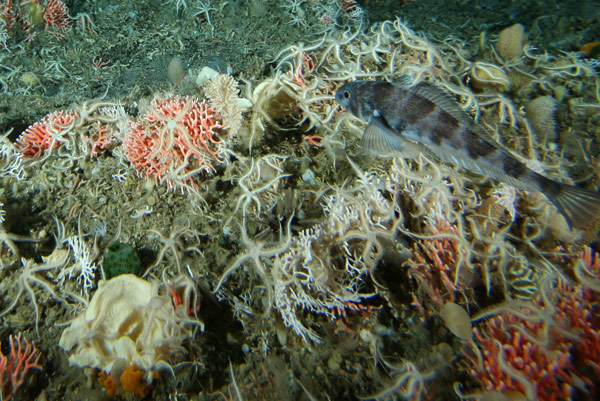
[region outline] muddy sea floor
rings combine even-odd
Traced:
[[[211,291],[225,268],[244,250],[238,220],[231,221],[239,195],[229,177],[247,168],[248,147],[238,143],[233,150],[240,155],[229,167],[220,167],[202,192],[204,200],[139,179],[132,170],[111,152],[61,171],[39,165],[23,182],[3,177],[0,198],[5,210],[4,234],[11,233],[20,257],[39,261],[55,249],[59,221],[68,233],[97,233],[98,261],[115,238],[134,245],[144,266],[149,267],[161,258],[156,270],[182,268],[191,270],[203,300],[198,315],[206,327],[184,341],[182,352],[174,357],[174,374],[161,371],[146,399],[161,400],[236,400],[236,385],[244,400],[352,400],[372,395],[393,384],[393,374],[375,363],[374,352],[362,331],[366,328],[382,336],[389,360],[421,360],[421,365],[438,367],[430,383],[437,400],[458,400],[452,385],[457,381],[469,383],[468,375],[455,364],[445,364],[462,351],[462,343],[444,327],[441,317],[433,315],[422,321],[411,304],[416,285],[398,266],[403,260],[397,255],[382,258],[377,275],[389,291],[369,298],[360,309],[340,313],[334,321],[320,317],[316,323],[322,343],[306,343],[285,328],[276,314],[261,315],[262,305],[256,304],[253,314],[240,319],[230,303],[218,299]],[[74,28],[60,39],[42,30],[28,43],[21,32],[12,32],[7,42],[11,52],[0,50],[0,130],[14,140],[24,129],[54,110],[64,110],[93,98],[118,99],[130,115],[137,115],[138,104],[161,92],[198,96],[197,89],[187,78],[180,84],[168,80],[168,64],[177,57],[191,78],[205,65],[222,72],[230,71],[244,85],[255,85],[273,73],[278,52],[289,45],[317,41],[323,28],[316,19],[306,15],[307,24],[290,24],[291,16],[280,0],[211,1],[210,21],[203,15],[194,17],[194,2],[136,2],[82,1],[65,1],[71,15],[90,14],[94,30]],[[413,30],[436,40],[453,35],[471,43],[483,31],[494,34],[504,27],[520,22],[527,26],[530,41],[550,51],[574,51],[585,43],[600,39],[597,2],[563,1],[524,2],[419,0],[415,1],[365,1],[366,24],[401,17]],[[8,354],[7,337],[20,331],[40,349],[42,370],[31,370],[16,396],[15,400],[110,400],[97,381],[95,372],[69,366],[67,354],[57,344],[64,327],[83,307],[71,298],[64,305],[35,282],[31,293],[24,292],[14,310],[1,318],[0,335],[3,353]],[[291,229],[294,233],[315,224],[323,217],[319,190],[328,185],[341,184],[356,177],[355,170],[343,156],[334,164],[321,148],[304,145],[302,129],[281,131],[268,125],[263,137],[252,150],[254,156],[277,154],[289,156],[280,166],[288,176],[281,183],[279,208],[259,217],[250,212],[244,221],[249,237],[268,247],[279,242],[288,218],[292,218]],[[0,247],[0,309],[7,307],[18,294],[17,275],[22,263],[7,246]],[[228,278],[229,290],[241,297],[242,289],[262,284],[247,267]],[[356,140],[347,149],[365,171],[370,168]],[[307,162],[319,176],[318,184],[309,184],[300,176]],[[129,170],[129,176],[120,184],[113,176]],[[39,326],[36,333],[36,317],[31,294],[39,309]],[[64,288],[77,292],[76,281]],[[133,219],[148,207],[152,212]],[[374,290],[373,284],[365,283],[365,291]],[[123,394],[122,399],[140,398]],[[473,291],[486,292],[482,285]],[[226,236],[223,226],[229,220]],[[165,247],[170,238],[174,246]]]

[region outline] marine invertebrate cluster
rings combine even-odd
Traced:
[[[338,37],[324,39],[317,47],[292,48],[278,56],[282,65],[302,57],[304,51],[319,61],[314,71],[304,76],[305,87],[286,79],[286,74],[281,77],[282,86],[302,112],[303,122],[310,121],[309,127],[318,127],[326,138],[329,132],[340,132],[340,127],[348,132],[346,147],[352,146],[351,136],[359,134],[365,126],[327,106],[327,95],[331,95],[337,82],[363,78],[376,79],[382,77],[393,79],[400,73],[411,76],[413,83],[432,81],[454,94],[465,110],[472,113],[476,121],[489,127],[498,127],[490,133],[498,142],[516,152],[520,152],[531,166],[538,166],[541,159],[546,174],[562,174],[557,167],[564,163],[559,153],[552,150],[552,144],[536,140],[529,121],[517,109],[513,99],[498,92],[513,84],[518,92],[531,94],[536,83],[543,82],[543,87],[549,91],[568,76],[586,77],[590,72],[570,55],[559,58],[537,56],[526,48],[522,59],[515,56],[510,63],[500,66],[495,64],[501,61],[493,54],[481,54],[482,60],[471,61],[462,49],[464,45],[458,39],[435,44],[416,34],[398,20],[385,22],[366,33],[346,33]],[[507,266],[515,251],[504,239],[511,229],[511,225],[501,224],[502,231],[493,235],[488,229],[482,230],[481,217],[475,217],[479,201],[478,194],[465,183],[465,176],[445,169],[442,174],[436,172],[413,171],[423,163],[406,163],[398,170],[407,176],[413,176],[414,181],[419,182],[422,193],[412,197],[418,209],[427,208],[423,215],[435,221],[437,215],[450,222],[459,221],[459,238],[472,238],[467,249],[469,266],[480,266],[486,274],[486,286],[490,291],[494,266]],[[536,226],[536,230],[531,230],[529,238],[536,238],[552,226],[553,215],[548,208],[539,209],[536,203],[515,203],[520,206],[531,205],[528,210],[513,210],[510,214],[525,217],[527,226]],[[467,78],[474,71],[480,71],[482,66],[486,66],[486,78],[481,74],[475,74],[476,78],[490,83],[480,92],[475,88],[478,84]],[[522,26],[520,37],[514,40],[516,48],[523,50]],[[497,225],[498,219],[490,215],[485,220],[488,226]],[[540,253],[535,241],[528,240],[533,255]],[[391,190],[406,190],[412,186],[396,185]],[[426,198],[427,194],[437,194],[437,199]],[[319,73],[326,73],[328,79],[320,79]]]
[[[27,128],[17,140],[17,145],[22,154],[27,157],[40,157],[46,152],[57,148],[66,142],[66,137],[64,137],[72,128],[78,115],[76,112],[69,111],[65,112],[61,111],[57,111],[49,114],[40,121]]]
[[[142,121],[132,122],[124,140],[123,146],[128,160],[136,169],[141,176],[146,178],[151,177],[157,182],[165,182],[169,188],[184,188],[194,192],[198,189],[198,177],[202,174],[210,175],[215,172],[214,164],[225,162],[227,158],[223,141],[219,136],[223,127],[222,119],[213,108],[195,98],[174,96],[165,98],[157,97],[151,102]]]
[[[93,99],[76,106],[70,110],[53,112],[29,127],[17,138],[16,147],[24,157],[29,159],[29,166],[47,163],[62,170],[71,167],[78,161],[84,159],[95,158],[108,149],[116,145],[116,137],[115,132],[120,132],[128,122],[128,117],[119,103],[100,99]]]
[[[530,340],[516,328],[510,328],[516,325],[516,320],[508,315],[499,315],[474,330],[477,341],[481,345],[484,356],[483,366],[478,369],[474,368],[471,372],[483,385],[487,391],[518,392],[530,399],[546,400],[561,399],[569,399],[572,391],[571,380],[568,373],[570,363],[569,358],[569,343],[559,342],[555,349],[550,350]]]
[[[400,19],[374,25],[370,30],[349,30],[324,37],[316,43],[291,45],[277,57],[275,73],[247,92],[252,104],[249,118],[241,118],[236,80],[224,74],[203,88],[209,104],[191,96],[160,95],[140,107],[140,116],[129,118],[120,102],[95,99],[74,107],[72,112],[54,113],[24,133],[19,142],[25,172],[41,176],[38,184],[59,201],[51,206],[15,180],[20,165],[0,161],[0,177],[36,200],[35,205],[46,213],[59,214],[70,228],[78,212],[86,227],[74,237],[59,229],[55,259],[38,262],[39,248],[23,247],[23,265],[2,270],[16,297],[2,299],[7,307],[0,318],[14,310],[23,294],[30,296],[37,319],[40,312],[39,290],[46,291],[61,303],[66,295],[81,302],[84,310],[63,333],[60,343],[73,365],[100,370],[99,379],[109,395],[130,392],[146,396],[156,371],[189,357],[198,366],[204,352],[225,353],[239,345],[241,355],[233,355],[229,372],[241,359],[239,399],[254,375],[282,350],[270,341],[275,333],[286,354],[285,363],[309,357],[306,348],[318,349],[316,379],[345,376],[343,392],[372,393],[374,398],[398,396],[417,398],[428,394],[429,380],[446,380],[425,363],[420,351],[433,345],[421,338],[452,342],[454,350],[444,365],[462,351],[468,360],[452,367],[473,374],[467,387],[499,392],[518,391],[531,398],[548,396],[549,390],[567,397],[573,390],[568,381],[575,364],[595,373],[599,346],[595,308],[598,271],[580,262],[568,268],[579,247],[550,230],[557,213],[542,198],[457,171],[420,153],[385,159],[368,157],[361,149],[360,137],[366,125],[339,109],[333,95],[342,84],[353,79],[396,79],[401,74],[414,84],[427,81],[445,88],[488,134],[535,167],[567,180],[571,165],[561,154],[563,121],[557,125],[556,147],[534,134],[542,126],[534,121],[535,99],[556,99],[555,85],[565,85],[563,96],[580,96],[570,111],[589,113],[590,94],[572,83],[588,72],[576,58],[540,55],[519,43],[523,56],[482,45],[479,55],[468,54],[465,43],[453,37],[438,43],[410,30]],[[97,258],[114,241],[125,241],[140,253],[146,280],[126,274],[102,281],[94,269]],[[187,323],[201,328],[197,284],[199,276],[216,296],[232,306],[207,302],[236,326],[213,325],[215,339],[193,338]],[[328,2],[309,3],[288,1],[290,13],[299,18],[303,8],[319,9],[324,19]],[[453,301],[471,311],[502,300],[495,308],[473,315],[478,322],[472,337],[467,312]],[[1,227],[0,236],[14,260],[20,251],[13,237]],[[553,285],[562,274],[588,285],[587,289]],[[169,189],[209,194],[201,205]],[[440,311],[450,331],[472,345],[463,351],[459,341],[438,325]],[[461,311],[461,331],[450,323],[449,307]],[[102,234],[86,241],[99,218],[107,222]],[[542,374],[545,363],[559,376],[551,380]],[[355,2],[337,2],[345,13],[353,12]],[[78,278],[83,297],[77,295],[70,278]],[[591,379],[585,374],[576,376],[592,390]],[[378,392],[380,378],[388,374],[388,385]],[[254,390],[267,385],[260,380],[270,373],[259,374]],[[7,186],[8,202],[20,195]],[[207,359],[220,372],[219,357]],[[563,342],[558,348],[548,340],[551,335]],[[39,230],[45,248],[52,241]],[[360,391],[347,382],[362,380]],[[170,391],[157,388],[157,400]],[[60,246],[68,242],[73,258]],[[7,146],[6,159],[17,160]],[[186,3],[172,1],[176,10]],[[109,230],[117,239],[104,239]],[[132,174],[135,168],[145,185]],[[357,367],[369,368],[356,376]],[[62,71],[59,63],[47,67]]]
[[[68,16],[68,7],[60,0],[48,0],[47,2],[35,1],[4,1],[0,6],[0,19],[3,23],[3,27],[6,31],[6,38],[0,40],[0,44],[4,47],[7,47],[8,32],[17,27],[23,30],[26,35],[26,40],[31,41],[36,37],[39,28],[44,24],[44,29],[57,39],[63,38],[66,32],[70,30],[72,23]]]
[[[277,78],[290,106],[301,110],[302,122],[324,136],[343,131],[347,150],[365,127],[327,104],[339,82],[362,78],[375,79],[382,77],[392,80],[399,74],[411,75],[413,83],[432,81],[448,90],[479,123],[489,128],[494,138],[545,173],[565,178],[559,167],[569,165],[556,150],[555,142],[561,135],[539,136],[531,129],[542,130],[534,111],[536,101],[532,102],[531,114],[525,115],[517,110],[524,100],[504,91],[510,87],[524,99],[548,98],[548,104],[556,104],[555,96],[561,95],[560,85],[570,85],[568,77],[586,78],[591,73],[574,55],[554,56],[536,54],[524,45],[524,31],[521,25],[503,33],[497,47],[498,54],[482,52],[476,61],[468,59],[460,41],[454,40],[434,44],[411,31],[399,21],[382,23],[367,33],[350,33],[326,39],[314,46],[292,47],[278,57],[281,66],[289,63],[292,72],[294,62],[303,58],[305,53],[319,62],[314,70],[303,75],[302,85],[295,80],[291,71]],[[386,190],[404,200],[411,199],[411,214],[416,221],[408,219],[393,228],[404,238],[419,244],[409,260],[413,275],[422,284],[431,282],[432,271],[424,271],[421,278],[416,266],[441,267],[442,276],[435,276],[436,288],[425,289],[415,300],[438,300],[423,314],[437,313],[443,300],[465,290],[460,285],[475,280],[484,285],[488,294],[501,293],[508,299],[518,299],[525,305],[543,295],[542,282],[556,280],[565,261],[558,256],[564,248],[550,246],[552,240],[565,240],[556,229],[556,213],[535,195],[516,191],[510,194],[494,185],[491,190],[473,178],[468,183],[466,177],[421,156],[410,162],[394,157],[387,176],[376,171]],[[556,330],[564,335],[563,341],[581,345],[584,341],[569,336],[569,332],[582,333],[579,322],[568,328],[549,322],[546,313],[560,321],[563,312],[555,314],[550,307],[535,318],[547,330]],[[528,338],[517,339],[523,332],[517,329],[509,335],[517,343],[532,351],[540,343],[524,346]],[[567,348],[553,366],[571,372],[565,357],[571,355]],[[494,338],[504,334],[494,333],[482,349],[495,350]],[[438,224],[453,226],[451,232],[430,231]],[[569,291],[561,287],[556,297],[569,300]],[[579,94],[593,104],[593,93],[587,91]],[[537,368],[541,378],[546,361],[540,360]],[[531,397],[538,389],[519,387]],[[561,381],[555,389],[569,395]],[[546,350],[542,347],[535,351],[541,359]],[[465,292],[467,302],[471,302],[475,294]],[[539,390],[542,397],[550,394],[551,390]],[[359,252],[361,263],[369,259]],[[499,355],[489,357],[497,363]],[[514,377],[506,380],[515,385]],[[588,274],[582,273],[582,284]],[[387,161],[376,163],[390,166]],[[487,387],[490,391],[500,387]],[[519,245],[512,243],[516,237]],[[528,378],[533,383],[538,379]]]
[[[551,285],[547,277],[541,281],[540,296],[528,301],[508,301],[484,311],[473,317],[474,322],[487,317],[492,317],[479,323],[473,330],[478,345],[483,355],[483,362],[467,354],[469,362],[467,369],[487,391],[498,391],[502,393],[518,392],[531,399],[549,400],[570,398],[578,385],[577,380],[585,384],[587,393],[597,394],[598,388],[593,379],[598,373],[596,359],[600,353],[600,331],[598,324],[597,305],[594,300],[598,298],[598,293],[577,285],[568,285],[561,279]]]
[[[376,175],[370,172],[363,172],[354,165],[361,178],[354,188],[333,187],[322,198],[322,205],[325,215],[322,222],[318,225],[301,231],[292,236],[290,232],[290,218],[279,242],[270,244],[250,239],[245,229],[241,228],[242,243],[246,250],[229,265],[221,276],[215,290],[220,292],[230,276],[247,263],[260,278],[268,296],[267,311],[272,309],[280,315],[286,327],[294,332],[305,342],[321,342],[322,338],[302,317],[303,313],[310,313],[313,317],[322,316],[329,320],[335,320],[337,314],[373,295],[363,284],[364,278],[370,275],[374,279],[374,269],[384,254],[386,247],[392,247],[395,228],[401,224],[403,217],[393,201],[382,196],[383,185]]]
[[[274,307],[281,315],[286,326],[302,338],[304,342],[322,342],[322,337],[303,320],[301,311],[308,311],[314,316],[322,315],[330,320],[335,320],[337,314],[373,295],[363,282],[374,270],[378,262],[384,253],[384,244],[390,240],[389,230],[393,231],[393,226],[403,219],[393,215],[393,207],[385,199],[369,196],[377,196],[377,192],[365,192],[364,197],[358,192],[354,195],[336,187],[332,192],[324,197],[323,206],[326,211],[326,217],[323,223],[318,226],[301,231],[292,240],[287,250],[272,259],[273,266],[272,270],[275,295]],[[372,209],[365,209],[362,202],[370,203]]]
[[[287,24],[299,26],[306,26],[311,23],[320,23],[323,27],[323,32],[334,32],[336,26],[346,28],[356,26],[363,23],[365,14],[363,8],[354,0],[328,0],[317,2],[309,2],[301,0],[286,0],[279,6],[286,10],[290,18]]]

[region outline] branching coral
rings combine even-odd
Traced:
[[[600,353],[600,336],[595,301],[597,294],[581,287],[568,285],[561,279],[557,280],[545,277],[540,288],[540,296],[532,301],[508,301],[483,311],[472,318],[474,322],[493,315],[473,330],[484,355],[484,367],[476,368],[474,360],[469,357],[472,367],[468,370],[480,380],[486,389],[504,392],[513,390],[523,393],[530,399],[552,400],[558,393],[561,398],[567,399],[571,396],[575,383],[573,378],[577,377],[587,384],[592,392],[599,391],[589,378],[590,370],[595,375],[599,374],[596,359]],[[579,365],[587,365],[592,370],[578,369]]]
[[[222,118],[216,110],[195,98],[174,96],[164,98],[156,97],[149,106],[145,114],[143,121],[132,123],[124,139],[124,149],[129,161],[143,178],[153,177],[156,182],[166,182],[168,188],[177,187],[198,194],[198,177],[201,173],[214,174],[216,164],[226,162],[225,143],[218,137],[223,126]]]

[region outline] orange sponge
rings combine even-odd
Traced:
[[[110,375],[103,371],[101,371],[98,376],[98,381],[101,385],[101,386],[105,388],[107,396],[114,397],[118,388],[119,388],[119,383],[115,383],[112,379]]]
[[[121,375],[120,380],[122,386],[123,392],[133,393],[138,395],[144,398],[148,393],[151,387],[143,378],[144,372],[140,369],[134,364],[129,364],[125,369]]]
[[[98,381],[105,389],[107,395],[114,397],[119,390],[121,394],[126,393],[132,393],[144,398],[149,393],[151,386],[144,378],[144,372],[134,364],[129,364],[124,369],[120,376],[116,376],[116,380],[109,374],[103,371],[100,372],[98,376]],[[153,378],[157,378],[158,376],[157,372],[153,372]]]
[[[588,55],[592,55],[595,50],[597,51],[599,49],[593,49],[600,45],[600,42],[591,42],[583,45],[580,49],[580,51],[587,53]]]

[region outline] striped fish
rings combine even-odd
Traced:
[[[486,135],[484,131],[460,108],[456,101],[445,92],[432,84],[422,83],[411,87],[406,85],[384,81],[355,81],[346,84],[338,89],[335,96],[338,103],[357,117],[368,122],[362,138],[362,145],[366,152],[378,155],[389,155],[400,154],[404,157],[415,157],[420,151],[430,154],[442,161],[452,163],[510,185],[518,189],[541,192],[553,203],[571,226],[582,230],[597,223],[600,218],[600,194],[553,180],[533,171]]]

